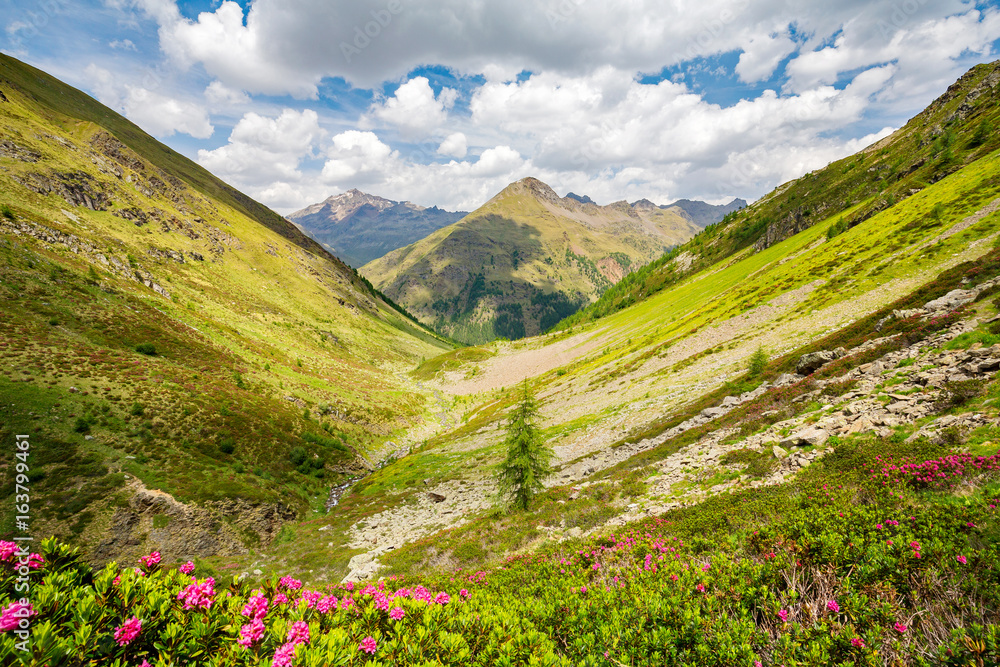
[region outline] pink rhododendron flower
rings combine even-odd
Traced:
[[[214,603],[214,578],[208,577],[203,583],[193,583],[178,593],[177,599],[184,601],[184,610],[196,608],[210,609]]]
[[[901,633],[905,633],[907,630],[907,626],[898,622],[894,624],[894,629]]]
[[[863,640],[856,637],[851,639],[851,643],[853,647],[860,648],[865,648],[866,646]]]
[[[957,555],[956,560],[960,563],[964,565],[967,564],[967,558],[963,555]]]
[[[291,590],[299,590],[302,586],[302,582],[293,578],[290,576],[283,576],[279,581],[279,587],[283,587],[287,588]]]
[[[374,654],[377,649],[377,644],[375,639],[371,636],[367,636],[360,642],[359,646],[359,650],[370,654]]]
[[[179,571],[184,574],[189,574],[193,572],[195,568],[193,561],[189,561],[179,567]]]
[[[461,589],[459,593],[461,597],[468,597],[469,593],[467,589]]]
[[[295,644],[284,644],[278,649],[276,651],[272,661],[272,667],[291,667],[294,660],[295,648]]]
[[[703,592],[706,590],[704,585],[700,583],[698,584],[697,584],[696,588],[699,592]]]
[[[289,599],[284,593],[279,593],[274,596],[273,602],[275,605],[288,603]]]
[[[780,609],[778,612],[778,616],[782,621],[783,622],[787,622],[788,618],[788,611],[784,609]]]
[[[24,605],[19,602],[13,602],[0,613],[0,632],[6,632],[17,629],[21,620],[27,619],[33,616],[37,615],[37,613],[30,604]]]
[[[827,603],[827,609],[832,612],[836,613],[840,611],[840,608],[838,604],[835,600],[832,600]]]
[[[263,623],[260,619],[255,618],[248,624],[242,626],[240,632],[240,637],[237,641],[238,644],[248,648],[260,641],[264,635],[265,627]]]
[[[389,617],[393,620],[398,620],[402,619],[405,615],[405,611],[400,607],[394,607],[389,613]]]
[[[0,561],[7,561],[12,560],[14,555],[18,550],[17,543],[0,540]]]
[[[120,626],[115,629],[114,638],[120,646],[125,646],[135,639],[140,633],[142,625],[142,621],[138,618],[134,616],[126,621]]]
[[[263,619],[266,615],[268,607],[268,601],[266,597],[258,591],[255,591],[244,606],[241,613],[246,617],[256,619]]]
[[[303,621],[295,621],[292,625],[288,632],[286,640],[289,644],[296,645],[301,643],[308,644],[310,639],[309,627],[307,623]]]
[[[434,603],[441,605],[447,605],[450,601],[450,596],[444,592],[440,592],[434,599]]]
[[[161,554],[157,551],[153,551],[147,556],[139,558],[139,563],[148,568],[158,564],[161,562]]]

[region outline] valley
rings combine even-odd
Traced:
[[[7,56],[0,56],[0,293],[3,297],[0,435],[31,434],[32,525],[47,578],[35,584],[38,644],[30,664],[71,664],[80,654],[113,664],[277,664],[282,651],[301,664],[987,664],[1000,656],[997,582],[1000,486],[1000,139],[990,129],[1000,122],[1000,62],[975,66],[916,118],[870,147],[782,185],[753,203],[598,204],[528,177],[514,182],[478,209],[353,269],[326,249],[345,242],[311,237],[77,90]],[[526,512],[497,506],[494,473],[520,385],[537,397],[540,433],[555,457],[543,491]],[[4,482],[0,535],[0,592],[14,601],[15,483]],[[300,219],[343,204],[367,215],[408,205],[353,190],[306,209]],[[146,624],[135,643],[117,641],[134,608]],[[0,465],[9,480],[20,459],[5,449]],[[382,251],[355,235],[356,253]],[[0,649],[13,653],[12,633],[2,633]]]

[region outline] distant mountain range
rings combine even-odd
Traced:
[[[537,334],[599,297],[601,293],[631,271],[662,255],[667,250],[688,240],[706,225],[747,204],[740,198],[723,207],[685,200],[663,207],[644,199],[632,204],[622,201],[599,207],[589,197],[572,194],[560,198],[548,185],[534,178],[525,178],[507,187],[476,211],[412,244],[393,251],[363,266],[359,271],[385,293],[435,329],[466,343],[481,343],[500,337],[514,339]]]
[[[419,240],[437,230],[463,218],[467,212],[450,212],[434,207],[425,208],[409,202],[398,202],[352,189],[295,212],[286,217],[352,267],[358,267],[382,256],[391,251]]]

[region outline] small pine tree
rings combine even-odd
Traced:
[[[766,368],[768,361],[768,352],[760,345],[755,352],[751,356],[748,365],[748,372],[751,377],[755,377],[761,374]]]
[[[550,463],[554,453],[545,443],[540,431],[534,423],[538,413],[537,404],[525,381],[522,385],[522,398],[509,417],[505,441],[507,456],[497,469],[496,474],[499,501],[523,510],[527,510],[535,496],[544,489],[543,481],[550,473]]]

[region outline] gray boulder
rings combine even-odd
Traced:
[[[953,310],[964,304],[974,301],[978,293],[976,290],[969,290],[955,289],[943,296],[926,303],[924,308],[931,311]]]
[[[836,351],[823,350],[802,355],[799,359],[796,366],[796,373],[804,376],[812,373],[824,365],[841,357],[843,355]]]

